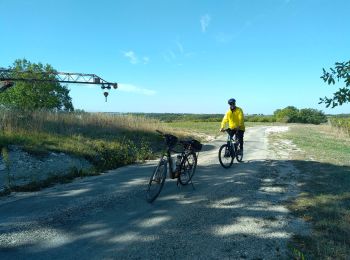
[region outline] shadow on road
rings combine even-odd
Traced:
[[[186,258],[217,259],[255,258],[278,259],[286,256],[285,246],[291,236],[297,232],[306,232],[308,227],[290,216],[289,211],[283,206],[289,197],[296,195],[298,185],[303,185],[302,172],[293,170],[294,165],[300,168],[332,169],[332,171],[349,175],[350,167],[333,165],[319,162],[274,160],[270,161],[251,161],[239,164],[235,163],[232,168],[225,170],[218,164],[198,167],[194,180],[194,186],[177,187],[176,182],[168,179],[158,199],[151,205],[145,201],[145,186],[153,166],[149,165],[138,166],[143,173],[133,175],[118,172],[119,183],[116,187],[116,175],[100,176],[62,191],[52,192],[32,199],[57,205],[55,212],[37,219],[24,209],[17,209],[16,203],[30,203],[24,200],[2,205],[0,231],[0,259],[62,259],[66,258],[89,259],[178,259]],[[105,191],[101,193],[100,185],[105,185]],[[210,145],[205,149],[213,149]],[[66,202],[71,206],[65,207]]]

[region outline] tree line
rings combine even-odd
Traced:
[[[67,86],[61,84],[53,78],[50,78],[51,82],[39,82],[31,83],[18,81],[15,86],[1,93],[0,94],[0,107],[8,109],[16,109],[30,111],[38,110],[59,111],[75,111],[72,102]],[[273,115],[246,115],[246,121],[257,122],[274,122],[319,124],[327,121],[326,115],[321,111],[309,108],[299,109],[289,105],[288,107],[274,111]],[[333,107],[342,105],[350,101],[350,61],[346,62],[336,62],[334,68],[330,68],[330,72],[323,69],[323,75],[320,77],[329,85],[333,84],[337,81],[344,81],[345,87],[339,89],[331,98],[325,97],[320,99],[320,103],[325,103],[326,107],[331,106]],[[14,62],[13,66],[9,67],[13,72],[13,77],[16,78],[16,73],[21,72],[26,72],[28,78],[47,79],[54,76],[52,72],[57,71],[49,64],[44,65],[40,63],[36,64],[24,59],[19,59]],[[203,114],[159,113],[131,113],[136,115],[159,119],[166,122],[179,121],[185,121],[218,122],[222,120],[223,114]]]

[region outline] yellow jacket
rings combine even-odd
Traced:
[[[239,127],[239,130],[245,130],[244,119],[244,117],[242,109],[238,107],[236,107],[233,111],[230,109],[227,111],[221,123],[221,129],[225,128],[227,122],[229,124],[229,128],[232,129]]]

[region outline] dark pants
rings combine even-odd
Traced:
[[[239,141],[241,150],[243,150],[243,146],[244,140],[243,142],[244,136],[244,131],[242,130],[238,130],[237,136]],[[236,132],[235,130],[231,130],[230,133],[231,138]]]

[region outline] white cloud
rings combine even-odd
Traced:
[[[144,64],[148,64],[150,60],[151,59],[147,56],[144,56],[139,58],[139,57],[134,51],[130,50],[131,51],[123,51],[123,55],[128,59],[131,64],[138,64],[140,63]]]
[[[206,14],[202,16],[200,20],[201,28],[203,33],[207,32],[206,31],[208,26],[209,26],[211,19],[211,17],[207,14]]]
[[[135,53],[132,51],[126,51],[128,52],[123,52],[124,56],[129,59],[129,60],[131,64],[135,64],[139,63],[139,60]]]
[[[156,94],[156,91],[148,89],[138,87],[134,85],[130,84],[127,84],[122,83],[118,84],[118,90],[121,91],[134,93],[149,96],[151,96]]]
[[[197,53],[187,51],[182,43],[178,40],[176,40],[170,49],[167,50],[162,53],[163,58],[166,62],[171,63],[175,63],[178,65],[183,64],[180,62],[187,58],[194,56]]]

